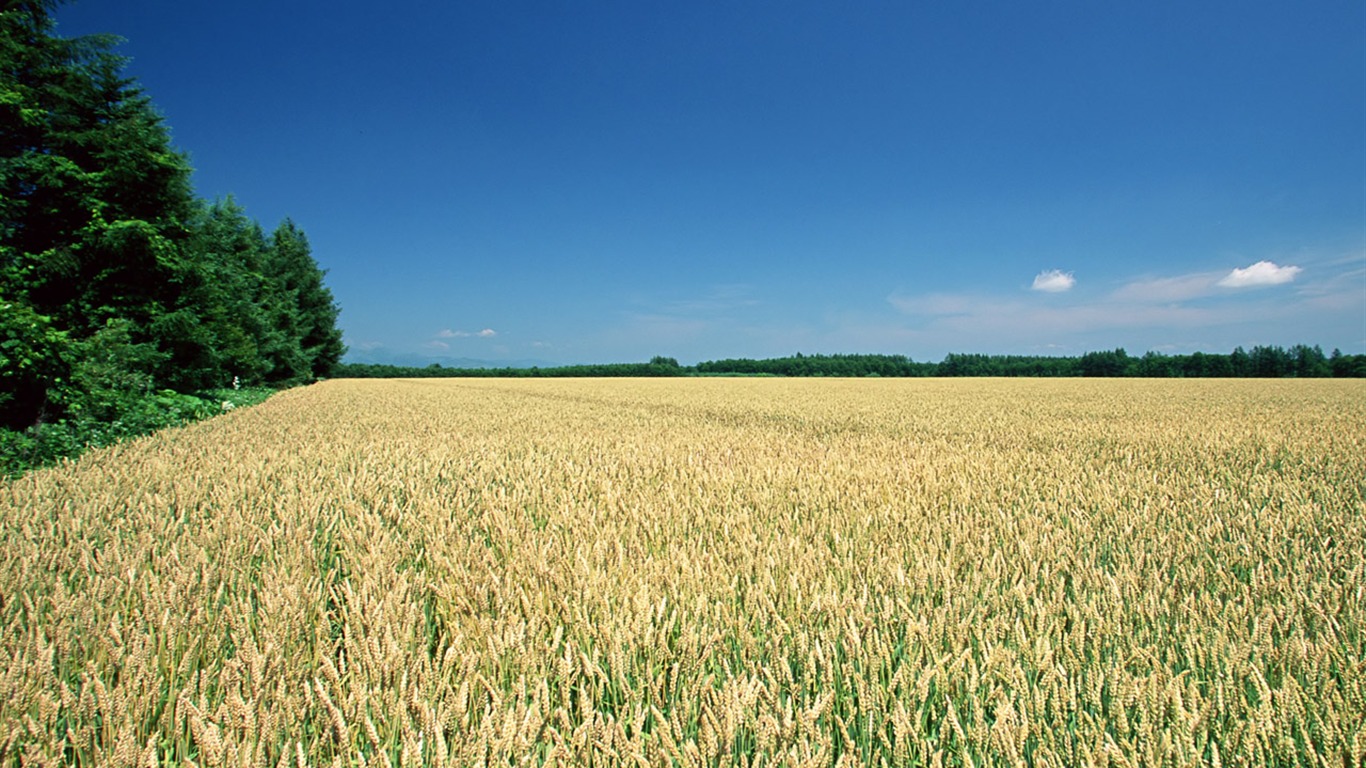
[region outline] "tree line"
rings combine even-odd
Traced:
[[[37,459],[69,452],[113,433],[139,432],[188,415],[219,399],[212,390],[289,386],[328,375],[344,353],[335,303],[302,230],[288,219],[268,233],[232,199],[209,202],[194,195],[188,158],[171,144],[165,122],[136,82],[123,74],[125,59],[114,53],[115,36],[97,35],[68,39],[56,36],[53,13],[60,0],[6,1],[0,14],[0,469],[19,452]]]
[[[423,368],[379,364],[343,363],[334,370],[335,377],[352,378],[512,377],[523,378],[564,377],[753,376],[812,377],[1022,377],[1288,378],[1366,378],[1366,355],[1344,354],[1337,350],[1326,356],[1319,346],[1295,345],[1288,349],[1277,346],[1255,346],[1249,352],[1240,347],[1227,354],[1197,352],[1186,355],[1170,355],[1154,352],[1132,357],[1122,348],[1069,357],[971,354],[949,354],[940,362],[917,362],[906,356],[882,354],[817,354],[765,359],[725,359],[682,366],[673,358],[657,356],[648,363],[633,363],[520,368],[456,368],[433,364]]]
[[[657,356],[648,363],[617,363],[572,365],[548,367],[503,367],[469,368],[450,367],[435,363],[422,367],[361,363],[342,363],[334,369],[334,378],[448,378],[452,377],[475,378],[542,378],[601,377],[667,377],[684,375],[692,369],[682,367],[674,358]]]
[[[950,354],[940,363],[938,376],[1064,376],[1097,377],[1200,378],[1355,378],[1366,377],[1366,355],[1345,355],[1337,350],[1326,356],[1319,346],[1295,345],[1288,349],[1278,346],[1255,346],[1249,351],[1237,346],[1230,354],[1205,353],[1201,352],[1171,355],[1150,351],[1141,356],[1129,356],[1122,347],[1111,351],[1089,352],[1077,357],[997,356]]]

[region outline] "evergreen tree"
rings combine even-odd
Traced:
[[[299,383],[329,374],[344,352],[336,322],[338,310],[301,230],[288,221],[269,239],[233,200],[207,205],[193,196],[187,159],[172,147],[163,120],[133,81],[121,74],[125,59],[113,53],[114,36],[100,35],[66,40],[55,35],[52,14],[58,0],[0,0],[0,427],[21,430],[65,420],[115,420],[146,407],[137,401],[167,387],[186,392],[234,383]]]
[[[1242,346],[1237,346],[1230,354],[1228,358],[1228,365],[1225,375],[1235,377],[1247,377],[1253,375],[1251,363],[1248,353],[1244,350]]]
[[[310,381],[329,376],[345,352],[340,330],[336,326],[339,310],[330,291],[323,283],[324,273],[313,259],[307,237],[292,221],[286,220],[276,229],[271,238],[267,274],[277,290],[276,320],[275,327],[290,343],[276,354],[271,375],[273,380],[288,382]]]
[[[105,35],[66,40],[52,35],[51,2],[9,2],[0,18],[0,289],[7,297],[23,299],[37,312],[78,336],[89,336],[114,317],[132,320],[136,331],[144,333],[192,268],[179,258],[178,242],[184,238],[184,221],[193,206],[186,159],[171,148],[167,131],[145,96],[119,73],[124,60],[110,51],[115,39]]]
[[[191,387],[224,386],[235,378],[249,385],[264,383],[269,367],[265,352],[279,344],[278,334],[271,326],[269,285],[263,273],[267,257],[267,244],[260,226],[231,198],[202,206],[193,220],[185,256],[199,266],[199,279],[186,286],[176,311],[184,315],[184,323],[198,332],[182,340],[174,366],[194,380],[180,383]]]
[[[1267,378],[1275,378],[1284,377],[1294,373],[1294,362],[1290,355],[1282,348],[1278,346],[1254,346],[1249,355],[1250,375],[1254,377]]]
[[[97,333],[116,317],[136,318],[144,328],[180,273],[174,242],[180,233],[179,218],[189,201],[188,170],[183,158],[170,149],[166,133],[144,97],[118,74],[123,61],[111,53],[113,37],[97,35],[68,41],[53,36],[52,2],[5,2],[0,17],[0,326],[6,339],[0,349],[0,422],[15,429],[60,417],[76,398],[69,379],[83,340]]]
[[[1312,347],[1301,344],[1292,347],[1288,353],[1293,360],[1294,375],[1301,378],[1317,378],[1328,377],[1332,375],[1331,367],[1320,346],[1316,345]]]
[[[1089,377],[1116,377],[1128,375],[1130,360],[1124,348],[1118,348],[1112,351],[1090,352],[1083,354],[1078,363],[1081,375]]]

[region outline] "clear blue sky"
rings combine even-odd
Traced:
[[[231,194],[269,229],[288,215],[306,231],[338,302],[351,360],[623,362],[670,354],[681,361],[828,352],[886,352],[936,361],[949,352],[1073,354],[1103,348],[1182,353],[1301,342],[1366,353],[1366,4],[1346,2],[556,2],[81,0],[58,10],[60,35],[111,32],[128,39],[119,49],[192,160],[198,194],[211,199]]]

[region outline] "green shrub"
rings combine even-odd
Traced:
[[[263,386],[237,389],[216,389],[192,395],[166,389],[140,395],[130,393],[83,402],[82,407],[72,409],[67,417],[51,423],[40,423],[23,430],[0,429],[0,477],[13,477],[31,469],[49,465],[63,458],[74,458],[86,449],[105,446],[167,428],[200,420],[264,401],[274,390]]]

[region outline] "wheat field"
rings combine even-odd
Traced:
[[[1366,748],[1366,383],[1339,381],[670,379],[666,380],[488,380],[331,381],[278,394],[261,405],[101,451],[0,486],[0,765],[398,766],[547,765],[642,766],[1361,766]]]

